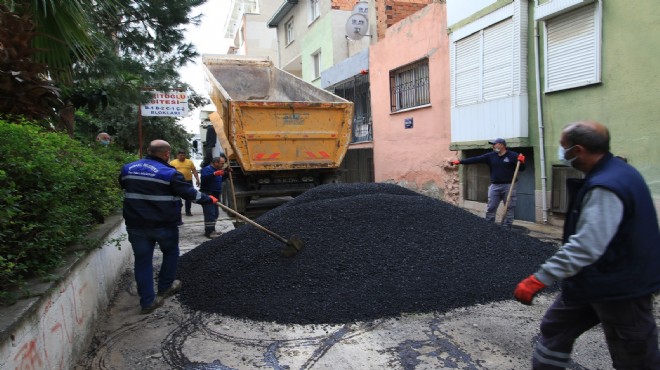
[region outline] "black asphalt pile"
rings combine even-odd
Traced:
[[[513,290],[519,281],[535,271],[542,262],[556,251],[556,246],[503,228],[457,207],[391,184],[332,184],[315,188],[258,218],[256,222],[286,238],[296,235],[303,240],[306,248],[290,259],[279,254],[285,245],[252,226],[246,225],[200,245],[180,258],[179,277],[184,284],[179,297],[183,305],[191,309],[260,321],[303,324],[342,323],[397,316],[402,313],[445,312],[455,308],[511,299]]]

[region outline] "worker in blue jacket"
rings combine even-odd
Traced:
[[[222,156],[211,158],[211,163],[201,170],[201,178],[200,191],[207,195],[220,199],[222,192],[222,185],[223,179],[231,169],[226,164],[226,157]],[[219,216],[219,211],[218,207],[215,203],[213,204],[202,205],[204,217],[204,235],[211,240],[212,235],[215,231],[216,222]]]
[[[120,185],[124,191],[123,214],[129,239],[134,253],[134,273],[143,314],[151,313],[164,303],[164,299],[181,289],[181,281],[175,280],[179,254],[179,231],[177,226],[180,216],[179,202],[181,198],[204,205],[217,203],[217,197],[208,196],[198,191],[189,183],[185,181],[184,176],[168,163],[171,149],[170,144],[163,140],[155,140],[150,143],[145,158],[125,165],[121,169],[119,180]],[[158,277],[158,297],[154,291],[154,281],[152,260],[156,242],[163,254],[163,259]]]
[[[569,368],[573,344],[581,334],[601,323],[614,369],[660,369],[660,352],[658,348],[658,332],[654,316],[653,295],[660,290],[660,230],[652,197],[646,182],[637,170],[609,152],[610,135],[606,127],[594,121],[583,121],[568,125],[561,134],[558,158],[563,164],[571,166],[587,175],[573,191],[564,225],[563,244],[556,253],[542,264],[539,270],[519,283],[514,292],[515,299],[530,306],[535,295],[544,288],[556,281],[562,281],[561,291],[543,318],[540,328],[541,334],[535,348],[532,363],[535,370]]]
[[[506,202],[510,189],[511,195],[505,217],[502,223],[504,227],[511,228],[514,218],[514,212],[517,201],[516,185],[512,184],[515,171],[518,162],[520,162],[519,171],[525,171],[525,155],[507,149],[505,139],[499,138],[488,142],[492,145],[493,151],[482,155],[461,160],[451,160],[450,164],[455,165],[462,164],[466,165],[480,163],[487,164],[490,170],[491,183],[488,190],[488,201],[486,211],[485,219],[491,222],[495,222],[497,209],[501,202]]]

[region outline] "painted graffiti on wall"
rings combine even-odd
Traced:
[[[72,347],[76,333],[86,320],[82,307],[81,298],[88,286],[87,281],[76,289],[74,282],[70,282],[65,288],[60,289],[61,295],[54,301],[49,299],[44,305],[39,318],[39,333],[29,338],[21,344],[14,344],[18,349],[12,357],[12,361],[7,368],[19,370],[54,369],[63,369],[68,367],[69,356],[70,350],[63,350],[61,348]]]

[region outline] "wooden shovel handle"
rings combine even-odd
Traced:
[[[512,181],[507,197],[505,204],[503,220],[502,218],[502,224],[506,218],[506,214],[508,210],[510,199],[512,195],[513,188],[514,188],[519,169],[520,165],[520,161],[517,161],[517,162]]]
[[[242,220],[259,229],[263,231],[282,242],[288,245],[288,240],[258,224],[245,216],[230,208],[219,202],[216,204],[226,211],[231,213]]]

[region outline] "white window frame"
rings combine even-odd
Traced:
[[[573,0],[569,6],[541,11],[544,30],[543,42],[544,46],[544,92],[547,93],[602,83],[601,71],[602,49],[601,45],[602,37],[602,1]],[[585,16],[585,12],[591,22],[584,22],[582,17],[579,22],[573,22],[573,28],[568,32],[560,32],[571,26],[571,21],[579,15]],[[574,52],[564,54],[563,50],[576,50]],[[575,32],[577,28],[580,32]]]
[[[294,24],[294,19],[292,16],[285,24],[285,37],[286,45],[288,45],[295,41],[295,34],[294,29],[295,31]]]
[[[311,54],[313,70],[313,78],[314,80],[320,78],[321,74],[321,57],[322,55],[321,50],[317,50],[317,51],[312,54]]]
[[[320,0],[310,0],[309,3],[309,24],[313,23],[314,21],[320,17]]]

